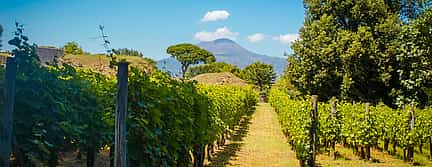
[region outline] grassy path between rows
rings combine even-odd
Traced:
[[[295,153],[291,150],[282,133],[280,125],[277,119],[277,116],[272,107],[267,103],[260,103],[251,118],[244,121],[236,131],[227,145],[221,150],[216,153],[216,159],[209,163],[209,167],[230,166],[255,167],[280,167],[278,166],[291,167],[298,166],[298,162],[295,157]]]

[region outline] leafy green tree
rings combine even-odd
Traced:
[[[187,71],[190,65],[202,63],[206,63],[204,64],[215,62],[215,58],[213,54],[210,52],[206,50],[202,49],[195,45],[191,44],[176,44],[178,45],[174,45],[167,48],[167,53],[178,60],[181,63],[182,67],[181,67],[183,78],[184,78]]]
[[[410,25],[404,26],[396,43],[398,46],[398,54],[396,55],[398,80],[400,81],[399,87],[393,88],[392,92],[396,99],[397,104],[400,105],[415,103],[427,103],[427,89],[432,87],[431,80],[432,82],[432,33],[431,31],[432,27],[432,8],[429,8],[424,15],[413,21]]]
[[[271,85],[275,80],[276,78],[276,74],[271,64],[267,64],[260,62],[255,62],[245,67],[241,72],[241,76],[250,83],[251,83],[259,87],[260,91],[261,92],[269,89]]]
[[[319,20],[321,16],[325,14],[333,16],[335,19],[337,24],[351,30],[355,30],[358,26],[363,25],[372,26],[374,22],[379,22],[382,18],[389,14],[395,14],[400,16],[404,19],[413,19],[422,13],[426,9],[431,6],[432,0],[375,0],[377,1],[368,0],[304,0],[304,4],[307,11],[307,16],[306,14],[308,20]]]
[[[230,72],[237,76],[240,76],[240,70],[237,66],[223,62],[215,62],[213,63],[200,65],[194,66],[189,68],[187,73],[187,77],[193,77],[200,74],[207,73],[215,73],[226,72]]]
[[[62,47],[64,48],[62,48],[65,54],[79,55],[84,53],[83,49],[79,46],[77,42],[75,42],[71,41],[73,42],[68,42]]]
[[[337,28],[334,18],[325,14],[319,20],[312,22],[307,22],[300,32],[301,40],[293,43],[292,47],[294,51],[294,55],[287,60],[289,60],[286,72],[288,77],[293,85],[301,92],[304,94],[318,94],[322,97],[331,97],[340,94],[340,90],[339,87],[342,80],[340,71],[341,63],[337,52],[342,52],[345,48],[340,48],[337,44],[336,38],[337,34]]]
[[[389,1],[385,0],[372,1],[368,0],[346,0],[342,1],[328,0],[305,0],[306,20],[300,31],[300,39],[294,42],[292,46],[294,53],[287,66],[286,75],[291,83],[303,94],[319,94],[322,100],[327,100],[334,96],[349,100],[378,102],[383,101],[387,104],[394,104],[395,100],[392,95],[392,89],[399,87],[398,64],[396,56],[399,46],[398,39],[403,27],[414,19],[422,15],[425,8],[430,1],[402,0]]]
[[[138,51],[133,49],[123,48],[118,48],[120,49],[115,49],[113,50],[114,54],[121,55],[132,56],[143,57],[143,54],[142,53]]]

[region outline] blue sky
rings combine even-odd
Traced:
[[[169,56],[165,51],[168,46],[179,43],[197,43],[201,40],[209,40],[221,37],[231,38],[246,48],[257,53],[281,57],[284,52],[292,53],[288,44],[296,38],[304,19],[304,8],[301,0],[174,0],[122,0],[29,0],[0,0],[0,23],[5,29],[2,39],[4,45],[3,49],[11,49],[7,44],[7,40],[11,39],[14,31],[14,22],[17,21],[25,25],[25,33],[29,36],[31,41],[40,45],[48,45],[60,47],[69,41],[76,41],[87,51],[94,53],[99,53],[104,51],[101,40],[93,38],[99,36],[98,25],[103,24],[110,40],[112,48],[133,48],[142,52],[145,56],[158,60]]]

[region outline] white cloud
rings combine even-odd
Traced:
[[[203,22],[208,22],[213,21],[224,20],[229,19],[227,18],[231,15],[230,14],[228,11],[224,10],[215,10],[207,12],[201,20]]]
[[[285,35],[281,35],[274,37],[273,38],[273,39],[278,41],[283,44],[289,44],[293,42],[299,38],[299,35],[297,34],[283,34]]]
[[[205,31],[197,32],[194,37],[196,39],[200,41],[210,41],[222,38],[227,38],[233,40],[235,40],[239,34],[240,33],[235,32],[231,32],[227,27],[220,27],[222,28],[218,28],[215,32],[209,32]]]
[[[260,33],[256,33],[247,37],[249,41],[253,43],[261,41],[265,39],[266,38],[268,37],[264,34]]]

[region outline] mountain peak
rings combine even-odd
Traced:
[[[221,39],[217,39],[212,42],[217,43],[227,43],[234,44],[236,43],[232,40],[227,38],[219,38]]]
[[[270,57],[265,55],[261,55],[250,51],[244,48],[231,39],[223,38],[210,41],[202,41],[197,44],[200,48],[207,50],[215,55],[217,62],[224,62],[236,65],[241,68],[243,68],[252,63],[259,61],[273,65],[278,74],[281,74],[286,65],[286,59],[282,58],[274,57]],[[163,69],[166,68],[173,73],[178,73],[181,65],[173,58],[169,58],[166,64],[163,59],[160,65],[158,62],[158,66]]]

